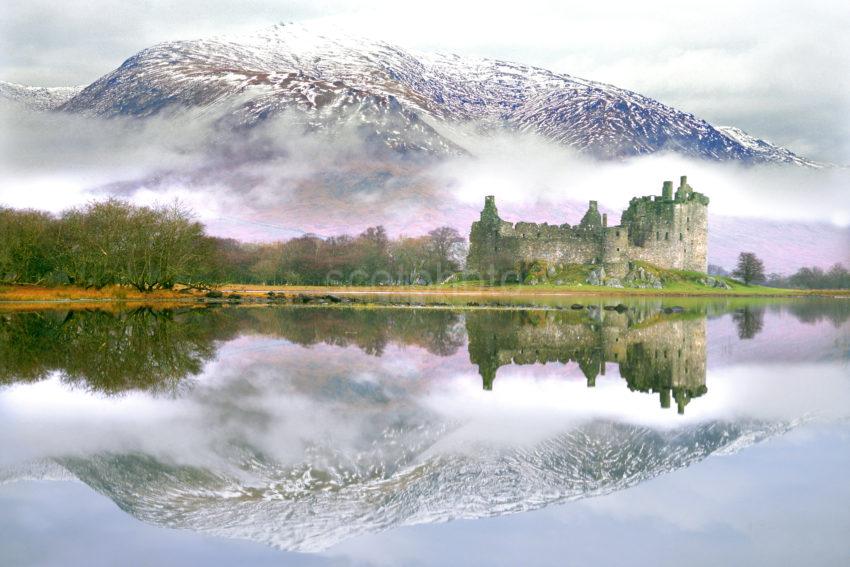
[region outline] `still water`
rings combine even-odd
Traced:
[[[850,301],[843,299],[769,300],[633,300],[616,312],[615,301],[550,299],[540,306],[326,307],[190,307],[170,309],[0,311],[0,563],[14,565],[125,564],[449,565],[692,564],[848,564],[850,560],[850,426]]]

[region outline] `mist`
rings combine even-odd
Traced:
[[[688,175],[690,185],[711,198],[709,262],[731,267],[739,251],[750,250],[764,257],[768,270],[786,274],[806,265],[826,266],[850,260],[850,170],[831,167],[820,169],[778,166],[745,166],[688,159],[671,153],[607,162],[590,159],[536,135],[507,132],[484,133],[475,123],[440,133],[465,150],[465,154],[416,156],[393,151],[364,140],[359,123],[345,121],[317,128],[297,113],[283,113],[252,127],[232,127],[222,118],[228,109],[212,107],[142,120],[120,118],[104,119],[58,112],[36,113],[7,104],[0,108],[0,120],[5,126],[0,141],[0,204],[17,208],[32,208],[54,212],[113,196],[146,205],[178,200],[190,207],[213,235],[263,242],[310,233],[322,236],[357,232],[382,223],[392,235],[417,235],[441,225],[453,226],[465,234],[478,215],[485,195],[494,195],[504,219],[557,223],[577,223],[592,198],[615,224],[633,196],[660,194],[662,181]]]
[[[432,441],[423,456],[470,451],[472,442],[511,447],[527,446],[598,420],[664,429],[686,429],[702,423],[730,421],[796,423],[808,419],[847,419],[850,390],[840,360],[829,359],[841,350],[834,342],[846,332],[848,324],[810,323],[780,312],[768,314],[766,331],[747,342],[737,342],[731,314],[709,321],[709,393],[688,405],[687,413],[672,420],[658,405],[657,395],[630,391],[615,365],[590,389],[578,364],[508,365],[500,369],[493,391],[482,390],[481,378],[470,365],[466,348],[440,358],[422,348],[392,343],[380,357],[356,348],[325,345],[303,346],[259,333],[228,340],[198,376],[187,380],[179,397],[130,392],[118,398],[63,384],[58,375],[37,383],[20,383],[5,389],[0,400],[0,441],[10,449],[0,456],[0,468],[26,460],[124,451],[145,453],[171,463],[231,470],[232,445],[248,444],[280,463],[294,465],[305,459],[333,458],[315,449],[332,446],[342,454],[381,459],[399,448],[375,446],[388,429],[406,423],[410,442],[422,435]],[[101,416],[96,423],[87,418],[94,412]],[[792,335],[799,348],[787,342]]]

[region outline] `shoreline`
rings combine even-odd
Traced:
[[[233,284],[215,288],[224,295],[217,298],[206,297],[205,292],[180,290],[160,290],[146,294],[132,290],[116,287],[100,290],[65,287],[49,287],[25,285],[0,286],[0,308],[18,306],[31,308],[40,304],[46,307],[55,307],[64,305],[101,307],[105,305],[131,304],[136,305],[154,305],[173,304],[177,305],[230,304],[246,303],[255,304],[282,304],[281,299],[299,295],[375,296],[454,297],[517,298],[529,297],[552,298],[584,297],[617,298],[695,298],[699,299],[722,298],[797,298],[814,297],[843,299],[850,298],[850,290],[792,290],[755,287],[751,290],[673,290],[606,288],[577,289],[573,287],[555,288],[551,287],[507,286],[503,288],[420,287],[284,286]],[[278,294],[277,300],[268,294]]]
[[[272,287],[260,289],[245,289],[237,287],[220,288],[224,293],[253,294],[265,294],[269,291],[314,294],[330,293],[340,295],[412,295],[431,296],[435,295],[464,296],[518,297],[527,296],[552,297],[589,296],[612,297],[685,297],[702,298],[725,297],[755,297],[759,298],[786,297],[850,297],[850,290],[779,290],[775,292],[754,291],[750,293],[739,291],[720,291],[706,290],[705,292],[627,288],[597,288],[582,290],[571,288],[558,289],[546,288],[529,289],[521,288],[492,289],[486,288],[479,290],[435,288],[431,289],[416,288],[408,290],[403,288],[397,289],[334,287],[300,287],[296,288]]]

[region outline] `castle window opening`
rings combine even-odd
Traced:
[[[665,232],[665,240],[669,240],[669,232]]]

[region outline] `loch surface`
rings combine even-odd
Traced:
[[[850,299],[722,299],[561,297],[538,300],[539,306],[501,300],[501,305],[351,306],[197,306],[174,309],[0,310],[0,565],[199,565],[222,564],[293,565],[626,565],[833,565],[850,563],[850,482]]]

